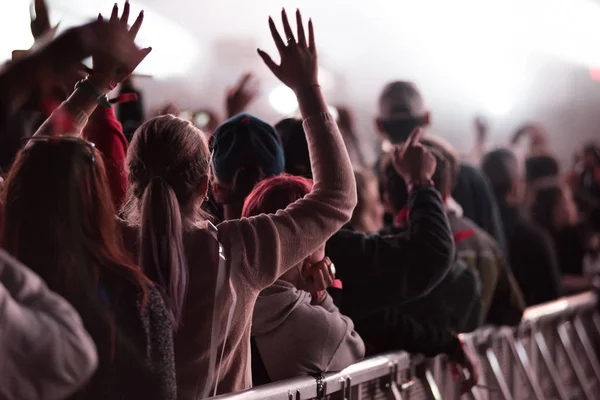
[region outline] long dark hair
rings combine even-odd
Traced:
[[[140,268],[133,264],[124,249],[117,223],[113,204],[102,157],[92,144],[73,138],[42,138],[33,139],[18,155],[5,183],[3,194],[4,213],[0,233],[0,243],[10,253],[41,276],[51,288],[76,306],[88,328],[107,330],[106,326],[110,327],[110,348],[114,351],[113,305],[102,287],[111,285],[115,281],[132,285],[136,288],[143,308],[146,302],[149,283]],[[102,346],[95,337],[100,352]]]
[[[202,181],[209,176],[210,155],[204,133],[187,121],[169,115],[154,118],[144,123],[134,134],[127,156],[130,186],[124,212],[129,222],[139,226],[139,262],[147,276],[161,287],[166,304],[171,312],[175,328],[180,320],[188,282],[188,273],[183,244],[183,230],[185,222],[193,222],[197,218],[196,207]]]

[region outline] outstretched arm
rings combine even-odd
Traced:
[[[314,179],[313,189],[306,197],[293,203],[285,209],[273,215],[263,215],[224,223],[219,226],[220,237],[226,248],[234,249],[238,248],[245,266],[244,273],[249,284],[258,289],[268,287],[284,272],[302,261],[319,247],[349,220],[356,203],[356,187],[350,161],[340,133],[334,120],[328,113],[317,79],[317,60],[312,23],[309,21],[309,42],[305,37],[301,16],[297,12],[298,30],[298,43],[294,37],[284,11],[282,17],[289,45],[284,44],[271,18],[269,22],[273,37],[281,55],[281,64],[277,66],[265,52],[258,52],[275,75],[296,93],[304,120],[304,126],[308,142]]]
[[[134,41],[143,21],[143,12],[141,12],[131,28],[128,27],[129,3],[126,2],[122,16],[118,17],[118,7],[115,3],[109,22],[105,22],[100,14],[95,25],[103,27],[103,31],[97,33],[90,39],[100,43],[94,44],[92,54],[94,67],[92,72],[86,81],[81,82],[79,86],[67,100],[57,108],[38,130],[35,135],[72,135],[76,136],[80,134],[88,119],[100,102],[107,103],[106,95],[117,84],[126,78],[149,53],[152,48],[139,49],[135,46]]]

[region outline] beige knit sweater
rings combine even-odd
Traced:
[[[218,239],[223,246],[228,276],[231,280],[222,297],[218,300],[220,325],[218,344],[218,360],[225,342],[222,364],[217,365],[219,377],[217,394],[243,390],[252,386],[250,370],[250,330],[254,306],[259,293],[271,285],[286,271],[299,263],[319,247],[348,221],[356,204],[356,188],[351,164],[339,130],[333,118],[328,113],[307,118],[304,122],[311,158],[314,181],[313,190],[307,196],[275,214],[227,221],[218,226]],[[190,275],[190,281],[181,325],[175,336],[175,356],[179,400],[199,399],[208,374],[213,308],[218,268],[218,245],[208,230],[196,226],[184,233],[184,244]],[[225,341],[225,327],[234,292],[237,297],[230,329]]]

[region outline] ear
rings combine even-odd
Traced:
[[[429,126],[431,123],[431,115],[429,111],[425,113],[424,118],[424,126]]]
[[[208,193],[209,178],[208,176],[204,176],[201,180],[199,186],[199,194],[201,199],[207,198],[206,197]]]

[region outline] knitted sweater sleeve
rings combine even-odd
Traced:
[[[274,214],[258,216],[225,222],[219,225],[219,238],[225,248],[228,259],[234,256],[241,266],[240,274],[246,283],[259,290],[268,287],[280,276],[290,268],[297,264],[321,246],[350,219],[357,201],[356,186],[350,160],[337,124],[330,114],[322,114],[307,118],[303,123],[308,142],[314,179],[313,189],[308,195]]]

